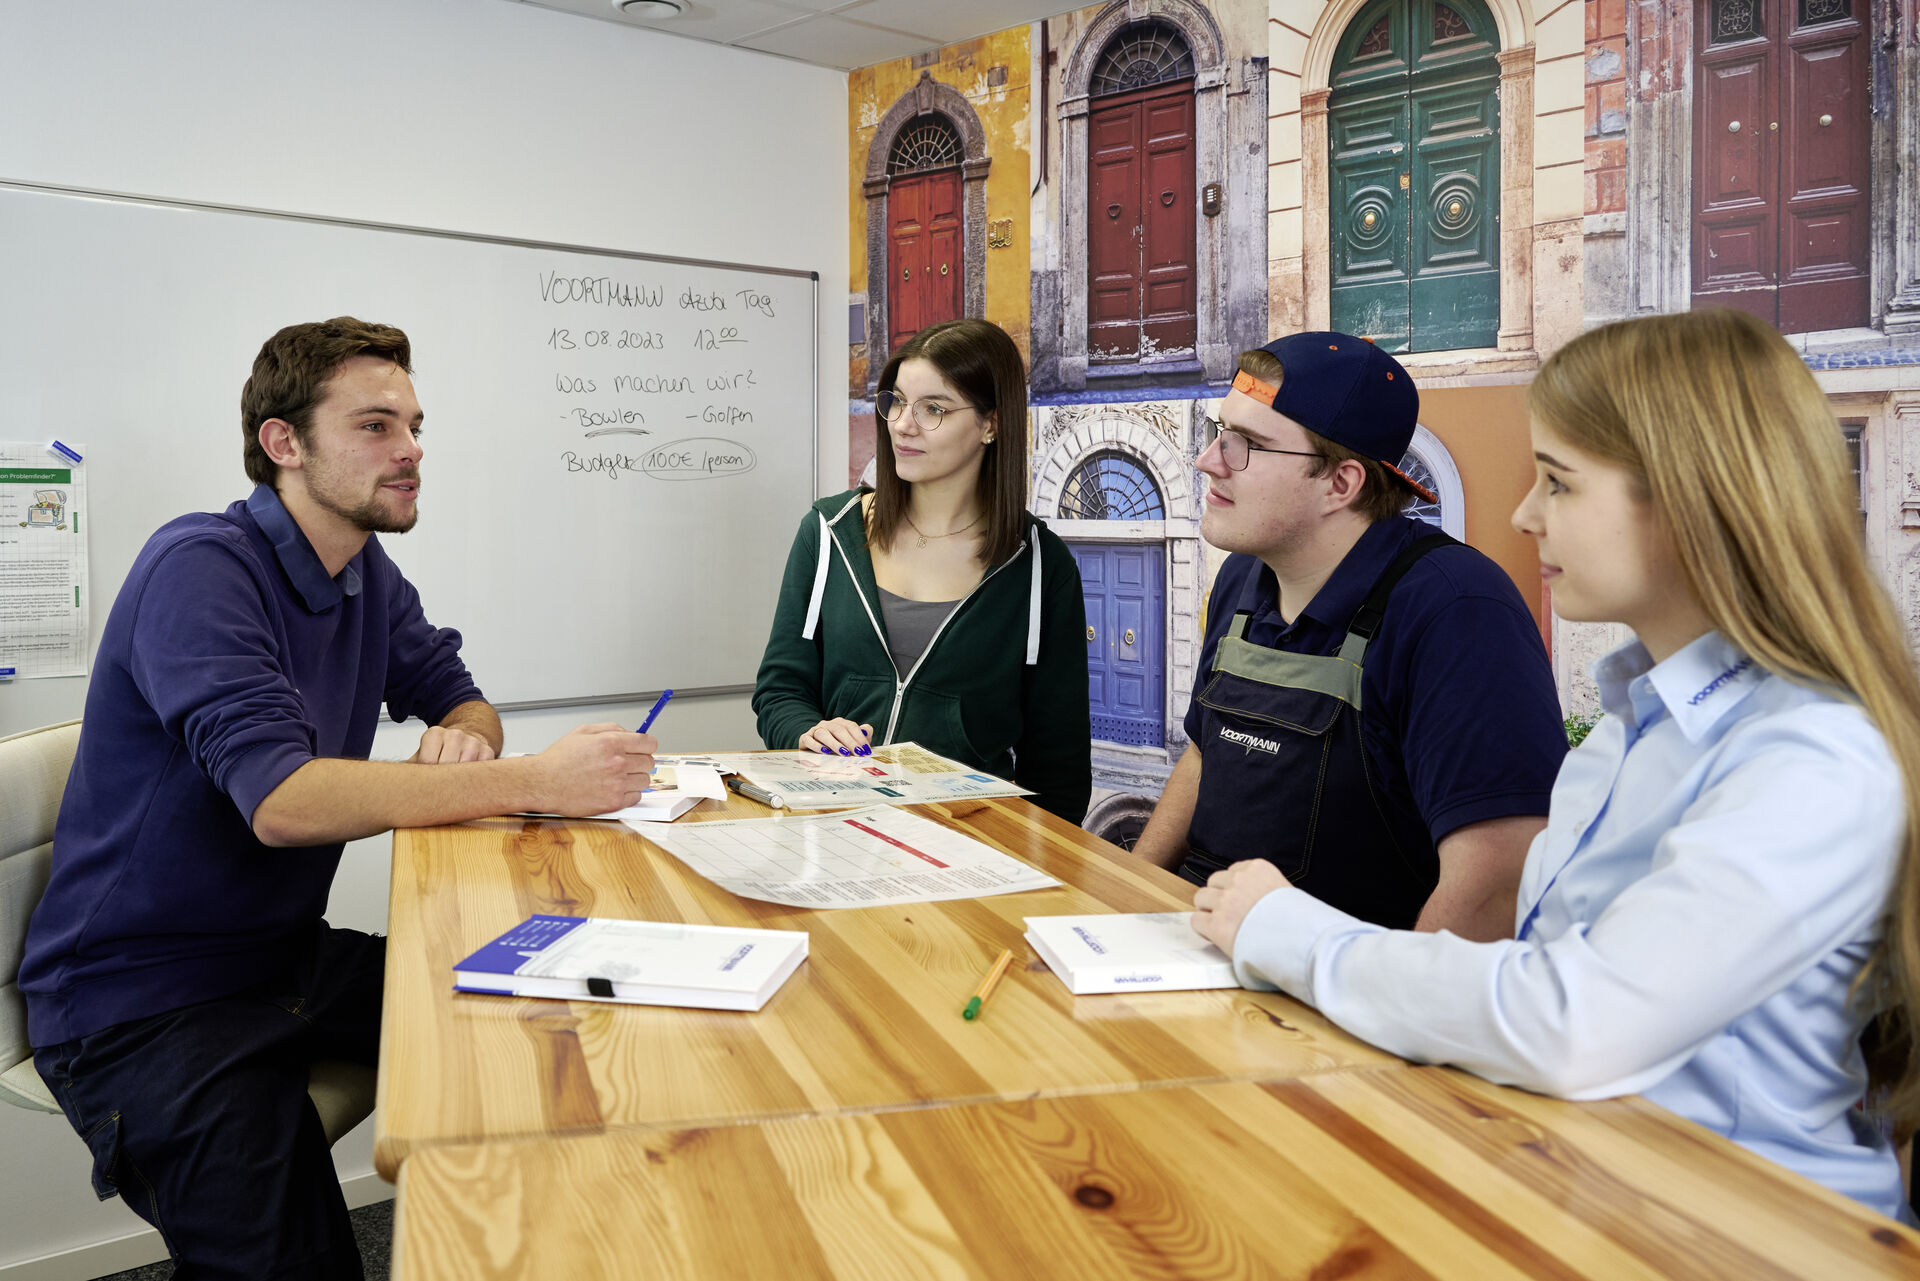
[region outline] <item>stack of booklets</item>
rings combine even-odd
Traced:
[[[1074,995],[1144,990],[1196,990],[1240,987],[1230,958],[1191,930],[1191,913],[1156,913],[1026,917],[1027,941]]]
[[[886,804],[895,806],[1032,795],[1028,789],[936,754],[910,742],[873,747],[868,756],[850,757],[791,751],[724,753],[700,757],[672,757],[656,759],[703,764],[729,776],[726,784],[739,794],[775,808],[823,809]]]
[[[454,966],[455,989],[462,992],[752,1011],[759,1010],[808,955],[808,935],[803,932],[536,914]]]

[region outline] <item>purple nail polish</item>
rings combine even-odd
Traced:
[[[856,755],[865,757],[871,755],[871,749],[864,745],[857,749]]]
[[[847,748],[842,747],[838,749],[840,755],[847,756],[852,754]]]
[[[820,754],[831,755],[833,754],[832,749],[825,747],[821,747],[819,750]]]

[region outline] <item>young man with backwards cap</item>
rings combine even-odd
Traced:
[[[1518,878],[1532,837],[1544,827],[1551,788],[1566,748],[1556,689],[1537,627],[1509,576],[1485,556],[1400,513],[1412,496],[1435,498],[1398,468],[1417,425],[1418,393],[1403,366],[1366,340],[1331,331],[1285,337],[1241,356],[1232,390],[1221,404],[1221,433],[1196,462],[1208,480],[1201,529],[1206,541],[1230,553],[1209,597],[1207,636],[1185,725],[1190,742],[1134,852],[1199,884],[1248,859],[1233,876],[1279,877],[1364,920],[1395,928],[1444,929],[1479,941],[1512,936]]]

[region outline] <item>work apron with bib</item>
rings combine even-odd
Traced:
[[[1404,574],[1427,553],[1456,541],[1438,533],[1415,538],[1383,571],[1352,619],[1337,656],[1298,654],[1254,644],[1246,636],[1260,576],[1252,577],[1232,621],[1219,643],[1204,687],[1198,697],[1203,768],[1181,876],[1202,885],[1211,873],[1243,859],[1264,858],[1274,863],[1292,884],[1361,919],[1392,928],[1410,928],[1438,881],[1438,855],[1424,821],[1407,807],[1388,807],[1365,751],[1360,722],[1365,651],[1380,625],[1388,598]]]

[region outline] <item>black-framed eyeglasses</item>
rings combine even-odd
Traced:
[[[911,412],[913,421],[921,430],[929,432],[938,430],[942,426],[947,415],[960,410],[973,410],[980,413],[978,407],[969,404],[941,405],[926,399],[911,402],[893,390],[885,390],[876,394],[875,407],[878,417],[890,424],[898,424]]]
[[[1225,427],[1219,420],[1208,418],[1207,423],[1209,438],[1208,446],[1218,443],[1223,461],[1231,471],[1244,471],[1250,460],[1251,452],[1263,452],[1295,456],[1320,457],[1315,451],[1296,451],[1257,446],[1243,433]]]

